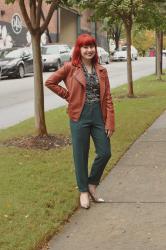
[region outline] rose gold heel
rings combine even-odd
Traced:
[[[81,192],[80,195],[80,202],[81,208],[88,209],[90,208],[90,204],[88,192]]]
[[[93,202],[98,203],[104,203],[105,202],[104,199],[96,197],[95,193],[96,191],[96,186],[91,184],[89,184],[89,194]]]

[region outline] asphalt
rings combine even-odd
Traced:
[[[102,182],[98,188],[98,193],[109,202],[102,204],[93,204],[89,210],[80,209],[71,217],[70,222],[66,224],[59,234],[52,238],[48,245],[48,250],[166,250],[166,110],[139,139],[138,137],[136,141],[124,155],[106,178]]]

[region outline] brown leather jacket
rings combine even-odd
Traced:
[[[68,103],[68,115],[72,120],[77,121],[79,118],[85,102],[86,92],[86,82],[85,78],[84,73],[81,66],[75,66],[70,62],[65,63],[63,67],[53,73],[46,81],[45,85],[55,93],[66,100]],[[103,118],[105,124],[105,128],[114,131],[114,111],[111,94],[110,93],[110,86],[108,77],[106,69],[99,64],[96,64],[95,68],[98,76],[100,84],[100,101]],[[62,80],[64,81],[66,88],[62,87],[63,86],[58,85]]]

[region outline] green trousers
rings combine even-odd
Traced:
[[[105,132],[104,124],[101,111],[100,105],[99,101],[95,103],[89,104],[85,103],[84,107],[79,120],[75,122],[75,121],[70,120],[70,125],[72,138],[73,152],[74,161],[77,184],[80,192],[88,192],[88,184],[98,185],[100,181],[103,172],[107,163],[111,156],[110,140],[107,136]],[[92,137],[94,143],[96,154],[89,176],[88,175],[88,159],[90,143],[90,137]]]

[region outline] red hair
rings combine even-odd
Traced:
[[[79,35],[76,41],[73,53],[72,54],[72,64],[76,66],[80,64],[81,62],[81,54],[80,49],[82,46],[89,45],[94,45],[95,47],[96,53],[92,60],[92,63],[96,64],[98,61],[97,46],[95,38],[88,34],[82,34],[80,35]]]

